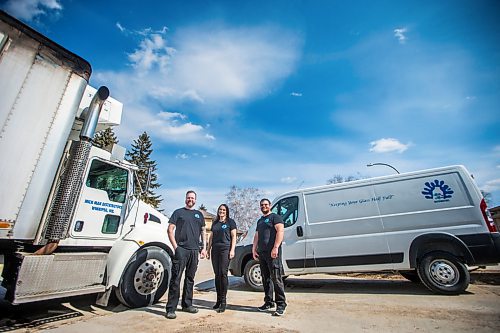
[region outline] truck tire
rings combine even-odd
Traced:
[[[414,283],[421,283],[421,281],[416,270],[413,270],[409,271],[399,271],[399,274],[408,280]]]
[[[417,270],[420,278],[424,285],[432,291],[439,294],[450,295],[456,295],[461,293],[467,289],[470,281],[470,275],[465,265],[457,258],[453,255],[447,252],[441,251],[434,251],[424,255],[419,262]]]
[[[245,266],[244,271],[244,279],[248,286],[250,286],[253,290],[258,291],[262,291],[264,290],[262,282],[262,278],[260,269],[260,265],[259,261],[252,259],[250,259]]]
[[[129,262],[125,270],[118,287],[116,289],[116,295],[120,302],[129,307],[134,308],[147,306],[156,303],[164,294],[167,291],[171,274],[171,259],[166,251],[158,247],[153,246],[144,248],[136,252]]]

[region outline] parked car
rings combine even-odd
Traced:
[[[315,273],[398,271],[412,281],[420,281],[433,292],[444,294],[458,294],[466,290],[471,279],[467,266],[497,264],[500,260],[500,235],[487,209],[486,203],[479,189],[464,166],[451,166],[292,191],[279,196],[275,201],[271,211],[282,216],[285,226],[282,256],[285,275],[299,275]],[[234,258],[230,264],[230,272],[236,276],[244,276],[246,283],[255,290],[263,290],[258,261],[253,260],[251,250],[256,226],[252,226],[245,237],[237,245]]]

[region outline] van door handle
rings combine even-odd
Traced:
[[[299,237],[303,237],[303,230],[301,226],[299,226],[296,228],[297,236]]]

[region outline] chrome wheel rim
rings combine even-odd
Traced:
[[[258,286],[262,285],[262,278],[261,274],[260,265],[259,264],[255,264],[250,268],[249,275],[250,279],[254,285]]]
[[[430,276],[435,283],[441,286],[445,287],[449,287],[453,286],[458,283],[459,277],[459,273],[455,265],[451,262],[447,260],[443,259],[436,259],[431,262],[429,269]]]
[[[149,259],[142,263],[137,269],[134,278],[134,285],[135,289],[139,294],[144,295],[148,295],[154,293],[158,288],[163,278],[164,268],[162,264],[159,260],[155,259]]]

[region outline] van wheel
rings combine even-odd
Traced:
[[[260,265],[259,261],[257,261],[253,259],[250,259],[245,266],[244,271],[244,279],[248,286],[249,285],[253,290],[258,291],[262,291],[264,290],[262,282],[262,278],[261,274]]]
[[[166,251],[158,247],[153,246],[141,249],[135,253],[128,263],[118,287],[116,289],[116,295],[120,302],[129,307],[134,308],[147,306],[156,303],[164,294],[168,288],[171,270],[171,259]]]
[[[413,271],[399,271],[399,274],[408,280],[415,283],[421,283],[421,281],[416,270],[411,270]]]
[[[436,251],[425,254],[422,258],[418,266],[418,274],[423,284],[433,292],[446,295],[456,295],[466,290],[470,281],[470,275],[465,265],[456,258],[456,257],[449,253],[441,251]]]

